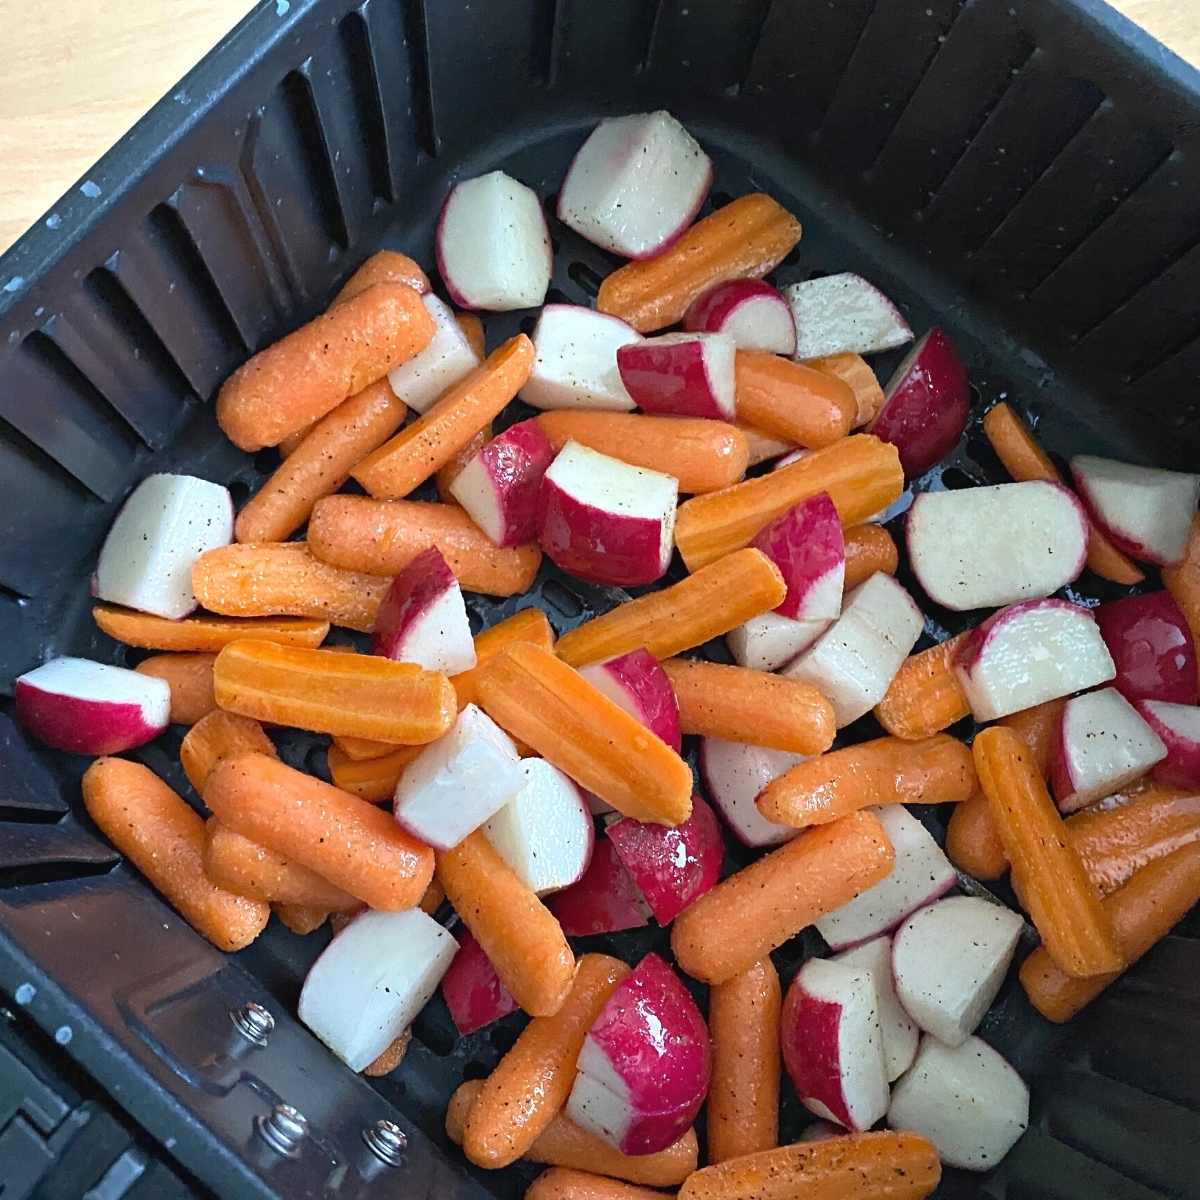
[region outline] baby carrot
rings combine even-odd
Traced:
[[[465,1118],[462,1144],[468,1158],[481,1167],[502,1168],[523,1155],[564,1107],[574,1082],[577,1060],[587,1034],[616,986],[630,971],[623,962],[603,954],[587,954],[581,958],[555,1008],[551,1014],[535,1015],[487,1079]]]
[[[411,1028],[403,1031],[373,1062],[363,1069],[361,1073],[368,1078],[378,1078],[390,1074],[400,1066],[406,1056],[412,1037]]]
[[[708,1020],[712,1042],[712,1077],[707,1104],[707,1141],[709,1162],[715,1163],[778,1147],[781,989],[777,971],[768,956],[710,991]]]
[[[476,314],[464,312],[455,312],[455,319],[476,356],[481,359],[486,357],[485,333],[481,319]]]
[[[958,647],[969,634],[962,633],[928,649],[909,656],[892,681],[883,699],[875,708],[876,719],[889,734],[907,740],[916,740],[931,736],[969,715],[970,709],[953,667],[953,659]]]
[[[115,758],[98,758],[84,773],[81,786],[84,804],[93,822],[192,926],[221,950],[232,952],[249,946],[270,920],[267,904],[234,894],[210,882],[203,869],[204,821],[183,799],[142,764]]]
[[[978,793],[953,809],[948,823],[945,847],[947,854],[954,866],[977,879],[987,881],[999,879],[1008,870],[1008,859],[991,814],[990,803],[984,793]]]
[[[680,491],[687,494],[707,493],[740,481],[750,463],[746,435],[728,422],[705,419],[572,409],[563,409],[541,413],[536,419],[557,452],[569,439],[637,467],[672,475],[678,480]]]
[[[452,677],[451,682],[456,692],[460,710],[470,703],[479,703],[478,685],[482,667],[510,646],[525,643],[550,651],[554,649],[554,633],[546,616],[539,608],[522,609],[475,636],[476,667]]]
[[[554,1167],[542,1173],[524,1193],[525,1200],[663,1200],[663,1193],[649,1188],[634,1185],[584,1171]]]
[[[606,660],[643,647],[658,659],[666,659],[723,634],[752,618],[779,606],[787,589],[776,566],[756,549],[746,548],[709,563],[675,584],[624,603],[563,635],[555,646],[558,656],[575,667]]]
[[[1184,556],[1180,563],[1162,568],[1163,583],[1182,611],[1196,645],[1200,647],[1200,515],[1193,519]]]
[[[748,544],[763,526],[793,506],[822,491],[828,492],[845,526],[856,525],[887,506],[902,493],[903,475],[896,448],[866,434],[858,434],[816,451],[786,467],[715,492],[692,498],[679,506],[674,540],[691,572]]]
[[[677,916],[672,927],[671,945],[680,968],[703,983],[720,984],[743,972],[822,915],[842,906],[890,873],[895,857],[891,843],[874,813],[857,812],[803,834],[726,878]]]
[[[844,438],[851,430],[856,412],[856,401],[852,389],[839,378],[774,354],[761,351],[738,350],[736,356],[736,407],[738,418],[766,433],[807,448],[819,448]]]
[[[441,884],[435,877],[429,884],[418,905],[423,911],[432,916],[446,899],[445,892]]]
[[[797,449],[795,445],[774,437],[745,423],[736,422],[735,426],[746,440],[748,453],[748,466],[755,466],[779,457]]]
[[[535,544],[498,549],[458,505],[410,501],[381,501],[359,496],[341,495],[325,498],[315,506],[308,532],[313,554],[333,567],[393,577],[420,553],[436,545],[464,590],[499,596],[519,595],[530,589],[541,562],[541,552]]]
[[[1049,776],[1051,757],[1056,748],[1061,724],[1061,714],[1066,702],[1064,698],[1046,702],[1010,715],[996,723],[1013,731],[1029,749],[1035,769],[1044,778]]]
[[[831,746],[836,732],[833,707],[812,685],[761,671],[673,657],[662,664],[676,694],[682,732],[720,738],[800,754],[821,754]]]
[[[866,523],[844,530],[845,564],[844,592],[848,593],[878,571],[895,576],[899,557],[895,543],[886,529],[874,524]]]
[[[478,368],[447,390],[425,414],[356,465],[350,474],[375,498],[400,500],[447,462],[503,410],[527,380],[535,357],[532,342],[521,333],[495,350]]]
[[[331,917],[328,909],[318,907],[277,902],[271,905],[271,910],[290,931],[300,936],[306,936],[320,928]]]
[[[315,647],[323,642],[329,631],[329,622],[289,617],[240,620],[221,617],[203,616],[174,620],[101,604],[93,608],[93,618],[102,632],[122,643],[141,648],[166,651],[217,652],[232,641],[244,638]]]
[[[687,819],[691,811],[692,776],[679,755],[553,653],[535,645],[520,643],[509,646],[478,670],[477,691],[484,710],[506,730],[620,812],[639,821],[676,825]]]
[[[885,399],[884,393],[871,367],[860,355],[853,353],[841,353],[805,361],[806,366],[839,379],[850,387],[855,397],[855,415],[851,427],[858,428],[868,425],[882,409]]]
[[[213,675],[214,653],[164,653],[144,659],[135,669],[138,673],[165,680],[169,685],[171,694],[170,721],[174,724],[193,725],[215,709]]]
[[[895,803],[914,804],[962,803],[979,787],[970,749],[959,741],[942,733],[921,741],[908,741],[887,737],[853,745],[802,762],[768,784],[756,800],[761,813],[772,821],[799,827],[826,823],[865,807]]]
[[[276,756],[275,747],[258,721],[216,709],[197,722],[188,732],[180,745],[180,761],[188,780],[197,793],[201,793],[208,775],[218,762],[225,758],[253,752]]]
[[[595,303],[598,310],[619,317],[644,334],[679,322],[694,299],[720,282],[740,278],[761,278],[775,268],[800,240],[802,230],[798,221],[769,196],[760,193],[743,196],[697,222],[665,251],[648,259],[628,263],[609,275],[602,283]]]
[[[440,467],[436,473],[436,484],[440,502],[447,504],[458,504],[450,491],[450,487],[466,465],[493,437],[493,423],[489,422],[478,431],[465,446],[453,455],[451,459]]]
[[[336,744],[328,750],[327,760],[332,781],[335,786],[373,804],[391,800],[403,771],[423,750],[424,746],[403,746],[394,748],[392,752],[380,757],[360,760],[351,759]]]
[[[1063,822],[1035,766],[1028,746],[1010,729],[994,725],[977,734],[974,744],[974,758],[980,781],[1012,869],[1013,879],[1047,950],[1057,965],[1076,978],[1121,970],[1122,956],[1094,885],[1088,878],[1077,853],[1070,847]]]
[[[373,738],[404,745],[425,744],[447,732],[457,712],[453,690],[446,675],[376,656],[304,649],[246,640],[226,646],[217,659],[214,675],[217,701],[225,710],[266,721],[320,732]]]
[[[223,824],[284,857],[311,870],[373,908],[395,911],[416,906],[433,876],[433,851],[401,830],[389,813],[262,754],[249,754],[221,761],[209,776],[202,793],[205,804]]]
[[[404,284],[419,294],[426,294],[430,289],[428,277],[421,267],[407,255],[392,250],[381,250],[367,258],[348,279],[330,305],[331,309],[345,303],[369,288],[381,283]]]
[[[346,759],[354,761],[362,761],[381,758],[390,754],[400,748],[397,744],[374,739],[336,735],[332,735],[333,747],[337,748]]]
[[[255,355],[228,378],[219,392],[216,408],[218,424],[236,446],[250,452],[276,445],[290,433],[302,430],[424,348],[434,335],[434,323],[416,291],[404,284],[375,284]]]

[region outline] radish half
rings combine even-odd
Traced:
[[[836,508],[827,493],[821,492],[794,506],[760,530],[750,544],[761,551],[779,567],[789,590],[784,602],[773,611],[777,615],[804,622],[832,621],[841,614],[845,564],[845,551],[842,525]]]
[[[831,624],[829,620],[798,621],[782,617],[773,612],[752,618],[726,635],[726,644],[737,665],[757,670],[774,671],[790,662],[815,642]]]
[[[761,280],[737,279],[718,284],[693,302],[684,317],[684,328],[689,331],[723,333],[731,336],[738,349],[756,350],[790,356],[796,351],[796,326],[790,305],[778,290]]]
[[[1153,778],[1160,784],[1184,788],[1200,787],[1200,707],[1155,700],[1144,700],[1137,703],[1138,711],[1166,747],[1167,755],[1154,767]]]
[[[636,404],[648,413],[733,421],[736,409],[735,376],[736,345],[731,336],[721,333],[685,333],[660,335],[621,347],[617,353],[617,362],[625,389]]]
[[[1191,705],[1197,698],[1198,677],[1195,644],[1187,621],[1170,592],[1162,591],[1126,597],[1100,605],[1093,611],[1097,624],[1116,666],[1114,685],[1129,700],[1153,699]]]
[[[876,990],[887,1080],[892,1082],[907,1070],[916,1055],[920,1030],[901,1005],[895,990],[892,972],[892,939],[883,935],[836,955],[831,961],[850,967],[870,971]]]
[[[581,668],[579,673],[599,691],[647,728],[678,753],[681,749],[681,734],[678,704],[670,680],[656,658],[642,647],[613,659]]]
[[[912,340],[912,330],[895,305],[876,287],[860,276],[852,273],[839,273],[791,285],[783,291],[792,309],[797,333],[796,358],[803,360],[843,353],[871,354],[900,346]]]
[[[573,408],[630,411],[636,406],[622,383],[616,355],[621,348],[641,341],[641,335],[621,319],[581,306],[550,304],[543,308],[533,334],[535,358],[529,378],[521,390],[521,399],[535,408],[546,410]]]
[[[434,323],[434,337],[418,354],[390,371],[388,375],[390,386],[397,397],[418,413],[425,413],[441,395],[477,367],[480,361],[458,323],[451,307],[431,292],[422,296],[422,302]]]
[[[458,1033],[464,1036],[488,1025],[517,1009],[516,1002],[499,978],[494,966],[470,931],[463,926],[457,936],[459,948],[441,981],[442,994]]]
[[[700,771],[707,793],[735,835],[747,846],[758,847],[778,845],[796,836],[799,831],[795,828],[774,823],[762,816],[755,803],[756,797],[768,784],[805,759],[800,755],[705,736],[700,746]]]
[[[650,911],[629,874],[617,856],[613,844],[604,837],[595,841],[590,863],[582,878],[576,883],[548,899],[548,905],[567,937],[586,936],[644,927],[649,923]]]

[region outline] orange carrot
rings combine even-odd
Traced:
[[[1008,859],[991,814],[990,802],[984,794],[979,793],[954,808],[948,823],[945,847],[947,855],[956,867],[979,880],[989,881],[1001,878],[1008,868]]]
[[[271,619],[239,620],[220,617],[202,616],[173,620],[102,604],[93,608],[93,617],[98,627],[109,636],[125,644],[147,649],[167,651],[216,652],[232,641],[244,638],[315,647],[323,642],[329,631],[329,622],[289,617]]]
[[[525,1191],[525,1200],[663,1200],[663,1193],[649,1188],[634,1185],[584,1171],[556,1167],[543,1172]]]
[[[170,720],[173,724],[193,725],[214,710],[216,706],[213,691],[213,666],[216,655],[209,653],[167,653],[152,656],[144,660],[135,668],[138,673],[165,680],[169,684],[171,693]]]
[[[282,903],[272,903],[271,910],[290,931],[300,936],[306,936],[323,926],[330,917],[330,910],[320,907]]]
[[[467,340],[472,350],[479,359],[486,358],[486,350],[485,333],[481,319],[473,313],[461,312],[455,312],[455,319]]]
[[[333,735],[332,740],[333,746],[337,748],[346,759],[358,762],[385,757],[400,748],[397,744],[374,739]]]
[[[435,877],[430,883],[422,897],[418,906],[429,915],[433,915],[446,899],[445,892],[441,884]]]
[[[439,499],[446,504],[458,504],[450,491],[450,487],[466,465],[493,437],[492,423],[488,422],[484,427],[477,432],[465,446],[453,455],[451,459],[440,467],[436,474],[436,483]]]
[[[868,523],[856,525],[844,531],[845,565],[844,590],[849,592],[874,574],[880,572],[895,576],[899,558],[896,546],[888,531],[877,525]]]
[[[1087,977],[1120,970],[1124,962],[1095,888],[1087,876],[1077,853],[1070,847],[1063,822],[1034,763],[1029,747],[1010,729],[995,725],[978,733],[974,743],[974,757],[979,779],[1012,869],[1014,885],[1018,887],[1046,949],[1057,965],[1074,977]]]
[[[403,771],[423,750],[423,746],[405,746],[393,748],[392,752],[381,757],[359,760],[351,759],[335,743],[326,754],[333,785],[373,804],[391,800]]]
[[[759,671],[696,660],[672,658],[662,664],[676,694],[682,732],[769,747],[798,754],[820,754],[829,749],[836,732],[833,706],[810,684]]]
[[[845,904],[891,872],[896,855],[876,815],[868,812],[857,812],[800,836],[726,878],[675,918],[670,942],[680,969],[702,982],[719,985],[744,971],[821,916]]]
[[[190,729],[180,745],[180,761],[188,780],[197,793],[201,793],[208,775],[218,762],[225,758],[253,752],[276,756],[276,748],[257,721],[217,709],[205,716]]]
[[[457,712],[453,690],[446,675],[377,656],[304,649],[246,640],[227,646],[217,658],[214,676],[217,701],[225,710],[266,721],[326,733],[373,738],[404,745],[425,744],[447,732]]]
[[[401,830],[389,813],[264,755],[250,754],[224,760],[215,767],[204,786],[203,801],[222,823],[251,840],[316,873],[373,908],[395,911],[416,906],[433,876],[433,851]]]
[[[694,299],[720,282],[740,278],[761,278],[775,268],[800,240],[802,230],[798,221],[770,197],[760,193],[743,196],[697,222],[666,250],[654,257],[625,264],[604,279],[595,302],[598,310],[621,318],[644,334],[679,322]]]
[[[378,1078],[390,1074],[400,1066],[406,1056],[412,1037],[411,1029],[406,1029],[370,1064],[362,1070],[362,1074],[369,1078]]]
[[[331,309],[343,304],[371,287],[381,283],[404,284],[419,294],[426,294],[430,289],[428,277],[421,267],[407,255],[392,250],[381,250],[366,259],[346,282],[330,305]]]
[[[884,393],[871,367],[860,355],[853,353],[841,353],[805,361],[806,366],[839,379],[850,387],[855,397],[855,415],[852,428],[864,427],[872,421],[882,409],[885,399]]]
[[[896,737],[909,740],[918,740],[937,733],[969,715],[970,709],[953,667],[954,654],[969,634],[962,633],[928,649],[909,656],[892,681],[883,699],[875,708],[875,716],[886,731]]]
[[[535,357],[531,340],[520,333],[493,352],[478,368],[447,390],[425,414],[355,466],[351,474],[372,496],[382,499],[401,499],[445,464],[504,409],[526,382]]]
[[[580,959],[556,1005],[550,1014],[535,1016],[489,1076],[467,1114],[463,1130],[463,1146],[468,1158],[479,1166],[501,1169],[524,1155],[564,1106],[574,1083],[577,1059],[589,1030],[618,983],[630,973],[623,962],[603,954],[587,954]]]
[[[605,660],[642,647],[661,660],[702,644],[781,604],[787,588],[775,565],[757,550],[748,547],[711,562],[676,584],[626,602],[563,635],[555,646],[558,656],[575,667]]]
[[[692,779],[689,768],[673,750],[551,652],[538,646],[518,643],[492,658],[480,671],[476,685],[483,709],[502,727],[617,810],[637,820],[675,825],[687,819],[691,811]]]
[[[896,449],[871,435],[857,434],[813,453],[786,467],[719,491],[690,499],[679,507],[674,540],[691,572],[749,543],[763,526],[793,506],[822,491],[829,493],[845,526],[857,524],[887,506],[900,495],[903,488],[903,474]]]
[[[1036,771],[1044,778],[1049,777],[1051,757],[1055,750],[1059,734],[1062,712],[1066,702],[1065,698],[1054,700],[1020,711],[1002,719],[997,723],[1013,731],[1029,748]]]
[[[210,882],[203,869],[204,821],[184,800],[142,764],[120,759],[99,757],[84,773],[81,786],[84,804],[93,822],[192,926],[221,950],[232,952],[249,946],[270,920],[268,905],[232,893]]]
[[[554,648],[554,633],[544,613],[536,608],[522,609],[476,636],[474,642],[477,663],[476,667],[452,677],[451,682],[455,689],[460,710],[470,703],[479,703],[478,684],[482,669],[489,661],[512,645],[527,643],[549,651]]]
[[[755,466],[782,456],[796,449],[794,445],[741,422],[736,422],[735,426],[746,440],[748,453],[748,466]]]
[[[1200,647],[1200,515],[1193,519],[1184,556],[1179,563],[1162,569],[1163,583],[1182,611],[1196,645]]]
[[[827,446],[845,437],[851,429],[856,412],[856,399],[850,386],[837,377],[771,353],[759,351],[739,350],[736,355],[736,406],[738,418],[766,433],[807,448]]]

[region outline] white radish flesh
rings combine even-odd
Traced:
[[[685,315],[684,328],[690,331],[720,332],[730,335],[739,349],[756,350],[788,356],[794,355],[796,347],[796,327],[790,305],[778,290],[761,280],[739,279],[721,283],[694,301]]]
[[[700,769],[706,792],[733,832],[744,844],[754,847],[779,845],[798,835],[797,829],[772,822],[761,815],[755,803],[757,796],[768,784],[805,759],[800,755],[705,736],[701,742]]]
[[[453,310],[435,294],[426,293],[421,300],[434,323],[434,337],[417,355],[391,370],[388,375],[390,385],[395,395],[416,412],[423,413],[449,388],[457,383],[479,365],[480,360],[471,346],[456,319]]]
[[[737,665],[763,671],[774,671],[790,662],[810,646],[824,633],[831,623],[827,620],[797,621],[771,612],[752,618],[726,635],[726,644]]]
[[[871,354],[903,345],[912,339],[911,328],[893,303],[873,284],[853,273],[839,273],[795,284],[784,289],[784,294],[791,306],[797,332],[796,358],[803,360],[843,353]]]
[[[521,391],[521,399],[535,408],[549,410],[568,408],[630,411],[636,406],[622,383],[616,355],[621,348],[641,341],[641,335],[621,319],[581,306],[552,304],[544,306],[533,334],[535,358],[530,376]]]
[[[1137,703],[1138,710],[1167,748],[1167,756],[1154,767],[1154,777],[1157,782],[1170,786],[1193,788],[1200,785],[1200,707],[1155,700],[1144,700]]]
[[[837,955],[831,960],[849,967],[870,971],[876,990],[886,1073],[889,1082],[893,1081],[907,1070],[916,1055],[919,1038],[919,1028],[903,1008],[896,994],[892,973],[892,939],[885,934]]]

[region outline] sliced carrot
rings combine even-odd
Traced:
[[[743,972],[822,915],[842,906],[890,873],[895,859],[893,848],[875,814],[857,812],[800,836],[726,878],[675,918],[670,942],[680,969],[704,983],[720,984]]]
[[[1200,516],[1193,518],[1184,557],[1178,564],[1162,568],[1163,583],[1182,611],[1196,645],[1200,647]]]
[[[1035,439],[1031,428],[1007,403],[1001,402],[993,407],[983,418],[983,430],[992,447],[1013,479],[1017,481],[1040,480],[1063,483],[1062,475]],[[1096,574],[1117,583],[1131,585],[1144,580],[1144,573],[1120,550],[1093,523],[1090,527],[1087,566]]]
[[[356,761],[363,761],[385,757],[400,748],[397,744],[376,739],[342,736],[332,736],[333,746],[337,748],[346,759]]]
[[[554,633],[544,612],[535,608],[522,609],[476,636],[474,642],[477,666],[450,678],[455,689],[460,710],[470,703],[480,703],[478,686],[482,668],[492,659],[512,645],[526,643],[548,651],[554,649]]]
[[[1052,959],[1073,977],[1088,977],[1122,969],[1122,957],[1096,889],[1087,876],[1078,854],[1070,846],[1063,822],[1034,763],[1029,747],[1010,729],[994,725],[977,734],[974,744],[974,758],[980,781],[1011,866],[1014,881]]]
[[[719,491],[690,499],[679,506],[675,534],[676,545],[689,569],[693,571],[748,544],[765,524],[802,501],[822,491],[829,492],[845,527],[858,524],[896,500],[903,488],[903,474],[896,449],[868,434],[858,434],[816,451],[791,465]]]
[[[755,466],[782,456],[796,449],[795,445],[775,437],[744,423],[738,422],[734,425],[742,434],[746,440],[748,453],[748,466]]]
[[[839,379],[850,387],[855,397],[855,415],[852,428],[864,427],[876,417],[883,407],[885,396],[873,370],[861,355],[853,353],[841,353],[805,361],[806,366]]]
[[[898,567],[899,557],[895,543],[887,530],[878,525],[866,523],[844,530],[845,564],[844,591],[849,592],[874,574],[881,572],[894,576]]]
[[[464,312],[455,312],[455,319],[476,356],[481,359],[486,357],[485,331],[481,320],[476,314]]]
[[[623,1182],[585,1171],[554,1167],[542,1173],[524,1192],[525,1200],[663,1200],[663,1193],[652,1189]]]
[[[351,474],[373,497],[384,499],[402,499],[445,464],[500,413],[526,382],[534,361],[533,343],[521,333],[495,350],[478,368],[447,390],[425,414],[355,466]]]
[[[738,350],[736,356],[736,408],[738,418],[757,429],[803,447],[816,448],[827,446],[848,435],[856,414],[856,399],[850,386],[838,378],[777,355],[761,351]]]
[[[636,820],[675,825],[687,819],[691,811],[692,779],[690,769],[671,748],[547,649],[520,642],[507,648],[484,665],[476,684],[482,707],[499,725],[613,807]]]
[[[261,720],[319,732],[372,738],[404,745],[418,745],[433,741],[448,730],[457,712],[454,691],[445,675],[377,656],[304,649],[246,640],[227,646],[218,657],[214,673],[217,702],[226,710]]]
[[[449,461],[442,465],[436,472],[436,483],[439,499],[445,504],[458,504],[450,491],[450,487],[466,465],[491,439],[493,435],[492,422],[488,423],[476,433],[467,444],[454,454]]]
[[[264,755],[250,754],[224,760],[215,767],[204,786],[203,801],[222,823],[251,840],[312,871],[374,908],[395,911],[416,906],[433,876],[433,851],[401,830],[391,815],[372,805]]]
[[[424,746],[403,746],[393,748],[391,752],[381,757],[358,760],[348,757],[336,743],[328,751],[327,760],[332,781],[335,786],[374,804],[391,800],[404,769],[422,752]]]
[[[662,664],[676,694],[682,732],[755,745],[807,755],[820,754],[831,747],[836,731],[833,707],[813,685],[760,671],[690,659],[672,658]]]
[[[741,197],[697,222],[666,250],[654,257],[625,264],[604,279],[596,299],[597,310],[622,318],[640,332],[650,332],[680,322],[692,301],[718,283],[737,278],[761,278],[775,268],[801,239],[801,224],[771,197],[758,193]]]
[[[284,617],[240,620],[221,617],[203,616],[172,620],[123,608],[101,604],[93,607],[93,618],[103,633],[125,644],[152,650],[215,653],[231,642],[244,637],[287,644],[315,647],[323,642],[329,631],[328,622],[309,619]]]
[[[620,960],[601,954],[584,955],[568,977],[567,984],[552,1013],[535,1016],[486,1081],[467,1114],[463,1130],[463,1146],[468,1158],[478,1165],[491,1168],[505,1167],[523,1156],[563,1108],[574,1084],[577,1060],[587,1034],[616,986],[630,971]],[[486,841],[480,833],[471,838]],[[455,900],[452,888],[447,893]]]
[[[746,437],[741,430],[725,421],[575,409],[563,409],[541,413],[536,419],[557,451],[569,440],[638,467],[675,476],[681,492],[688,494],[707,493],[740,481],[750,463]]]
[[[958,740],[942,733],[918,742],[886,737],[854,745],[804,761],[769,783],[756,799],[760,812],[770,820],[798,827],[827,823],[865,807],[890,804],[921,804],[962,803],[977,791],[978,783],[970,749]]]
[[[84,773],[81,785],[84,804],[93,821],[115,846],[196,930],[221,950],[234,952],[250,944],[268,923],[270,912],[266,904],[231,893],[209,881],[203,869],[204,820],[179,796],[143,764],[115,758],[99,758]]]
[[[1015,732],[1030,750],[1035,769],[1044,779],[1049,776],[1052,756],[1057,746],[1062,712],[1066,702],[1064,698],[1054,700],[1020,711],[1002,719],[997,723]]]
[[[781,604],[787,588],[775,565],[757,550],[748,547],[705,565],[676,584],[626,602],[561,636],[555,649],[558,656],[575,667],[605,660],[642,647],[661,660],[702,644]]]
[[[919,740],[939,732],[969,715],[970,709],[953,667],[954,654],[969,634],[965,632],[907,658],[874,711],[877,720],[890,735],[907,740]]]
[[[984,794],[979,793],[953,809],[948,823],[945,850],[954,866],[979,880],[989,881],[1001,878],[1008,869],[1008,858],[992,817],[990,803]]]
[[[306,936],[322,927],[330,917],[330,912],[326,908],[284,903],[272,903],[271,910],[290,931],[300,936]]]
[[[1130,879],[1102,902],[1105,915],[1110,922],[1127,969],[1170,932],[1173,926],[1200,900],[1200,843],[1194,842],[1140,868]],[[1078,979],[1062,971],[1043,945],[1027,957],[1018,976],[1033,1006],[1050,1021],[1063,1022],[1072,1018],[1120,976],[1121,971]]]
[[[404,284],[420,294],[429,293],[430,285],[427,275],[415,261],[405,254],[389,250],[381,250],[367,258],[350,277],[342,287],[329,308],[334,308],[352,299],[369,288],[381,283]]]
[[[258,721],[216,709],[197,722],[188,732],[180,745],[180,761],[188,780],[197,793],[201,792],[209,774],[218,762],[225,758],[253,752],[276,756],[275,747]]]
[[[278,444],[282,439],[311,425],[351,396],[383,378],[389,370],[417,354],[433,337],[435,325],[416,291],[403,284],[381,283],[370,287],[255,355],[224,382],[217,399],[216,412],[218,424],[235,445],[250,452]]]
[[[170,720],[173,724],[193,725],[216,708],[213,689],[213,666],[216,655],[209,653],[165,653],[152,656],[139,663],[135,669],[138,673],[165,680],[169,684],[171,693]]]
[[[406,1055],[412,1039],[411,1028],[404,1030],[373,1062],[363,1069],[361,1073],[368,1078],[376,1078],[389,1075],[401,1065]]]

